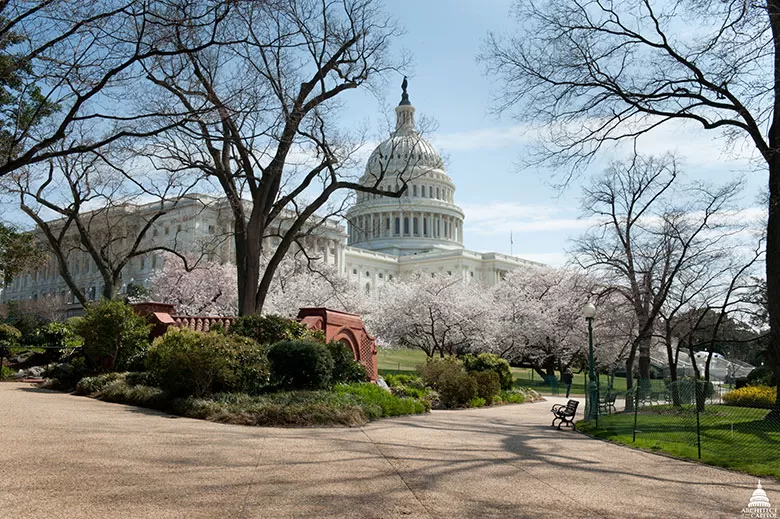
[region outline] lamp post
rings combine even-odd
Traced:
[[[597,384],[595,380],[595,373],[594,356],[592,323],[596,313],[596,308],[592,303],[588,302],[583,307],[582,312],[588,324],[589,346],[589,379],[587,387],[586,419],[598,419],[598,391]]]

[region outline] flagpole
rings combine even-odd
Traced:
[[[510,232],[510,255],[514,256],[513,255],[513,235],[511,230]]]

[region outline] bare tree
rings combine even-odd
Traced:
[[[208,175],[225,195],[233,213],[240,315],[261,312],[275,271],[295,241],[327,217],[321,211],[337,212],[340,208],[327,207],[335,192],[348,189],[400,197],[407,183],[385,189],[384,176],[360,183],[348,175],[360,143],[338,128],[336,100],[351,89],[370,87],[372,80],[395,68],[388,60],[388,44],[397,31],[393,23],[379,11],[374,0],[348,0],[337,2],[321,2],[313,0],[277,0],[266,2],[234,2],[233,11],[223,30],[243,39],[241,43],[158,61],[146,68],[160,111],[189,112],[189,119],[174,132],[167,133],[149,152],[169,168],[198,170]],[[265,250],[264,238],[277,234],[279,243],[273,251]],[[176,34],[185,47],[192,47],[187,33]],[[265,251],[271,256],[263,270],[260,261]]]
[[[0,176],[53,158],[92,151],[125,137],[143,137],[162,131],[178,123],[169,121],[167,126],[154,126],[152,117],[144,110],[136,111],[131,103],[127,103],[128,92],[136,89],[142,62],[149,59],[182,54],[203,49],[215,43],[216,29],[230,10],[232,2],[217,0],[194,2],[186,0],[11,0],[0,2],[0,58],[3,64],[0,80],[2,112],[0,116]],[[183,46],[171,35],[182,31],[199,33],[203,39],[190,41],[192,48]],[[85,136],[75,140],[74,135]]]
[[[190,242],[185,252],[179,245],[181,229],[174,230],[174,235],[155,239],[151,230],[170,212],[189,200],[186,196],[197,183],[199,178],[181,174],[144,173],[133,167],[127,171],[105,154],[90,153],[53,158],[47,166],[18,170],[4,179],[4,187],[9,197],[34,223],[44,237],[45,249],[54,259],[59,273],[76,299],[83,305],[98,295],[90,296],[78,282],[78,275],[91,271],[98,274],[102,282],[102,298],[114,299],[128,280],[125,271],[131,260],[162,251],[172,252],[185,258],[197,253]],[[204,208],[193,199],[198,211]]]
[[[583,166],[607,143],[634,139],[670,121],[691,121],[705,130],[719,130],[730,142],[739,139],[753,144],[769,174],[766,268],[771,335],[768,359],[780,377],[780,189],[780,30],[780,0],[749,2],[742,0],[653,2],[649,0],[586,0],[560,3],[549,1],[517,3],[517,17],[524,28],[523,35],[505,40],[491,35],[484,55],[491,72],[503,80],[504,89],[500,109],[516,108],[524,119],[549,124],[553,131],[539,158]],[[780,414],[780,394],[773,415]]]
[[[740,189],[740,183],[733,183],[717,188],[700,185],[683,186],[678,180],[678,171],[673,158],[645,158],[636,156],[626,163],[615,163],[586,190],[582,203],[585,216],[596,219],[595,227],[574,241],[573,255],[578,264],[601,277],[607,285],[615,288],[632,308],[636,318],[637,330],[626,364],[628,389],[633,387],[633,368],[637,352],[640,378],[648,381],[650,377],[650,347],[659,317],[679,276],[691,273],[711,256],[727,253],[728,237],[737,231],[725,217]]]

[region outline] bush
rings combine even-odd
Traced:
[[[452,370],[448,370],[443,373],[438,382],[438,391],[441,404],[447,408],[454,408],[467,406],[472,399],[477,396],[477,384],[476,380],[461,368],[459,371]]]
[[[498,373],[492,371],[478,371],[471,374],[477,385],[477,396],[485,401],[486,405],[492,405],[495,398],[501,390]]]
[[[405,374],[387,374],[384,378],[389,387],[403,387],[424,390],[426,385],[420,377],[421,376]]]
[[[248,338],[225,336],[221,334],[196,332],[185,328],[181,329],[170,329],[164,336],[155,340],[147,354],[146,365],[152,377],[162,389],[179,396],[194,395],[198,396],[220,391],[239,391],[253,393],[261,391],[268,383],[268,364],[264,348]]]
[[[114,372],[110,373],[95,376],[82,378],[76,385],[75,389],[75,393],[79,395],[93,395],[103,390],[111,383],[119,379],[121,374],[119,373]]]
[[[335,341],[327,344],[326,346],[333,360],[333,367],[331,381],[333,383],[355,383],[368,381],[368,375],[363,365],[354,359],[354,354],[351,348],[342,342]]]
[[[418,368],[422,379],[426,386],[428,386],[437,391],[440,391],[440,384],[442,379],[445,375],[464,372],[462,362],[453,356],[447,356],[439,358],[429,358],[426,363]]]
[[[428,410],[425,403],[414,399],[406,398],[400,398],[391,394],[375,384],[367,383],[357,383],[355,384],[342,384],[334,386],[334,392],[338,395],[349,395],[362,407],[368,419],[373,419],[383,417],[423,413]]]
[[[769,367],[767,366],[755,367],[745,378],[746,385],[750,385],[755,386],[759,385],[776,386],[778,382],[775,380],[774,371]]]
[[[489,371],[494,372],[498,376],[501,389],[508,390],[512,388],[513,382],[513,378],[508,361],[492,353],[481,353],[476,356],[468,354],[463,357],[463,362],[465,369],[469,372],[482,372]]]
[[[272,383],[283,389],[320,389],[328,387],[331,383],[334,364],[333,359],[327,347],[323,343],[308,341],[297,341],[289,340],[276,343],[268,351]]]
[[[89,368],[95,371],[102,372],[127,370],[130,359],[138,359],[149,346],[148,338],[152,326],[144,318],[135,314],[130,306],[121,301],[106,300],[86,306],[86,316],[75,323],[74,331],[84,339],[83,352]]]
[[[749,386],[730,391],[723,396],[723,400],[725,404],[735,406],[761,408],[773,408],[777,397],[777,388],[764,385],[758,385],[756,386]]]
[[[310,339],[316,336],[305,325],[295,320],[276,315],[263,316],[254,314],[238,317],[236,321],[229,329],[229,335],[238,335],[252,339],[261,344],[270,345],[281,341]]]
[[[47,387],[65,391],[70,391],[74,389],[79,381],[90,372],[83,356],[72,356],[68,361],[49,365],[43,373],[43,377],[48,380]]]
[[[499,394],[495,399],[495,403],[508,404],[518,404],[526,402],[526,396],[524,391],[520,390],[516,390],[501,390]]]
[[[8,349],[17,346],[23,334],[14,326],[7,324],[0,324],[0,350],[4,352],[4,356],[8,354]]]
[[[469,402],[468,407],[476,408],[483,407],[487,405],[487,401],[483,398],[477,397],[473,397]]]
[[[51,322],[37,330],[42,345],[63,350],[71,350],[83,346],[83,338],[74,331],[74,325],[81,320],[73,319],[67,323],[61,322]]]

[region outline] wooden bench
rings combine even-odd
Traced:
[[[579,403],[577,400],[569,400],[566,405],[561,404],[557,404],[552,407],[551,411],[555,416],[551,426],[556,427],[556,421],[558,421],[557,428],[560,430],[562,424],[573,427],[574,425],[574,419]]]
[[[608,391],[599,401],[599,410],[609,414],[616,412],[616,408],[615,404],[617,396],[617,392],[612,391]]]

